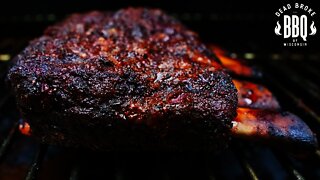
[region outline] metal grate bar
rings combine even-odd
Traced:
[[[249,176],[252,180],[257,180],[259,179],[256,173],[253,168],[246,159],[240,157],[240,161],[244,167],[244,168]]]
[[[17,121],[17,123],[16,121],[6,137],[3,141],[0,148],[0,160],[2,160],[4,156],[5,155],[7,150],[9,146],[10,145],[15,133],[16,133],[18,127],[19,121]]]
[[[318,148],[318,151],[317,149],[315,153],[316,157],[318,157],[320,161],[320,150]]]
[[[72,169],[70,173],[70,175],[69,180],[75,180],[79,179],[79,168],[76,164]]]
[[[294,102],[296,106],[306,112],[319,123],[320,123],[320,117],[315,111],[305,104],[303,100],[299,98],[293,93],[285,88],[280,82],[280,81],[273,77],[269,75],[270,76],[266,76],[266,80],[267,78],[277,89],[281,91],[286,95]]]
[[[294,169],[292,169],[293,173],[295,176],[297,180],[303,180],[306,178],[303,178],[303,177],[299,172]]]
[[[314,67],[309,64],[306,64],[302,67],[304,67],[306,72],[309,72],[319,80],[320,78],[320,73],[318,69],[314,69],[316,68]]]
[[[279,161],[289,174],[291,177],[289,178],[291,178],[299,180],[303,180],[305,179],[303,175],[295,168],[294,168],[290,162],[290,161],[287,155],[283,154],[284,153],[280,154],[276,151],[273,151],[273,153],[276,157],[278,161]]]
[[[312,61],[293,61],[296,63],[289,63],[288,66],[295,72],[293,72],[296,76],[297,74],[300,76],[311,81],[319,87],[317,88],[320,88],[318,85],[319,85],[320,81],[320,73],[317,67],[315,67],[312,63]]]
[[[272,68],[279,72],[281,72],[284,76],[285,74],[286,79],[292,82],[301,89],[311,95],[318,100],[320,100],[319,87],[308,79],[304,78],[303,78],[300,76],[295,75],[296,72],[293,72],[287,65],[283,64],[281,64],[281,68],[278,64],[277,66],[276,64],[271,62],[270,64]]]
[[[48,146],[46,145],[40,145],[38,152],[36,154],[31,166],[30,167],[28,171],[25,179],[28,180],[33,180],[37,179],[38,173],[42,162],[44,158],[47,151]]]
[[[250,179],[255,180],[259,180],[259,179],[256,172],[253,167],[250,163],[245,157],[246,157],[246,153],[248,153],[249,152],[245,151],[243,145],[238,142],[236,142],[235,145],[235,153],[237,156],[243,168]]]

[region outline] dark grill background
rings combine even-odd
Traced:
[[[23,136],[17,131],[19,115],[16,109],[14,99],[6,87],[4,82],[6,71],[12,58],[27,45],[29,40],[41,35],[45,27],[63,18],[69,13],[87,11],[95,9],[106,10],[112,10],[129,6],[122,1],[116,2],[109,2],[94,0],[84,3],[58,0],[49,2],[37,2],[29,1],[24,3],[12,1],[5,5],[1,5],[0,20],[0,109],[0,179],[57,179],[173,179],[320,179],[320,151],[297,156],[281,150],[281,146],[272,148],[261,145],[234,139],[229,149],[218,155],[211,154],[179,153],[94,153],[85,150],[67,149],[59,147],[40,145],[31,138]],[[313,37],[308,38],[309,47],[296,47],[284,48],[281,44],[281,39],[274,34],[273,30],[275,26],[276,19],[274,12],[284,4],[261,2],[246,3],[242,2],[234,3],[228,1],[211,3],[203,1],[173,1],[167,2],[155,1],[140,1],[132,4],[138,6],[160,7],[179,19],[192,29],[198,32],[205,41],[219,44],[260,67],[265,75],[262,79],[254,79],[253,81],[265,84],[276,94],[284,110],[292,111],[306,121],[314,132],[320,134],[320,55],[318,50],[319,44],[319,32]],[[314,4],[306,3],[318,12]]]

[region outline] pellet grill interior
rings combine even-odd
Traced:
[[[93,152],[89,150],[66,148],[40,144],[30,137],[22,135],[18,129],[20,118],[14,98],[6,85],[5,79],[8,68],[11,64],[11,59],[25,47],[29,41],[40,35],[46,26],[53,24],[73,12],[83,12],[95,9],[110,10],[130,6],[121,1],[108,7],[101,0],[94,3],[87,3],[81,4],[77,7],[70,3],[66,3],[63,9],[59,9],[58,3],[47,3],[26,5],[26,9],[16,7],[16,13],[9,11],[14,6],[14,2],[1,8],[4,8],[0,15],[1,32],[0,37],[0,143],[0,179],[6,180],[23,179],[114,179],[118,180],[125,179],[320,179],[320,150],[306,153],[292,153],[284,149],[279,145],[271,147],[260,143],[249,142],[234,138],[229,148],[219,154],[207,153],[183,153],[155,152],[151,153],[125,152]],[[308,47],[296,48],[283,48],[276,38],[273,32],[274,25],[273,12],[279,5],[268,4],[263,8],[258,3],[248,4],[226,2],[218,3],[214,6],[204,3],[198,3],[186,1],[183,7],[179,2],[175,1],[169,6],[158,2],[152,3],[142,1],[132,5],[155,7],[162,8],[192,29],[200,34],[207,43],[213,43],[221,45],[237,56],[260,68],[264,77],[250,80],[266,85],[277,97],[283,109],[293,112],[303,119],[319,137],[320,131],[320,54],[317,50],[319,35],[313,39]]]

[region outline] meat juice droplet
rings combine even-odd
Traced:
[[[160,82],[161,81],[163,77],[163,73],[159,72],[158,74],[157,72],[157,76],[154,82],[158,82],[159,81]]]
[[[248,104],[252,104],[252,100],[248,98],[244,98],[244,101]]]
[[[234,121],[230,122],[232,123],[232,127],[234,127],[238,125],[238,122]]]

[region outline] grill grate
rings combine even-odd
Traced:
[[[59,168],[60,165],[50,165],[49,161],[52,161],[52,156],[60,158],[59,164],[65,164],[67,167],[58,177],[62,176],[69,180],[84,179],[108,176],[109,179],[134,179],[133,176],[140,176],[150,169],[152,175],[146,179],[175,179],[195,177],[202,177],[200,179],[251,179],[255,180],[260,179],[282,179],[286,178],[295,179],[320,179],[320,151],[305,157],[297,157],[277,149],[273,149],[260,145],[253,144],[236,139],[234,139],[230,149],[218,156],[209,154],[203,155],[174,155],[170,154],[154,155],[160,157],[147,156],[142,159],[127,156],[143,156],[140,154],[129,155],[117,154],[103,154],[93,155],[89,152],[65,149],[56,147],[38,144],[33,141],[26,143],[33,147],[31,151],[26,151],[32,154],[18,154],[18,160],[27,156],[35,156],[26,163],[29,166],[21,171],[25,179],[29,180],[38,179],[47,179],[51,174],[59,173],[63,166]],[[309,60],[290,60],[286,57],[280,58],[277,56],[276,60],[259,58],[267,56],[260,55],[256,55],[257,60],[253,62],[261,67],[265,75],[261,81],[269,87],[277,96],[282,106],[302,117],[314,132],[320,132],[320,107],[318,106],[320,98],[320,87],[319,83],[320,73],[317,69],[320,67],[320,62],[318,58]],[[9,96],[7,90],[1,90],[0,101],[0,127],[4,124],[9,128],[1,129],[0,164],[10,164],[11,150],[20,147],[16,143],[23,138],[23,140],[28,139],[18,133],[18,122],[12,123],[12,119],[17,119],[17,112],[14,107],[12,97]],[[8,52],[10,55],[14,54],[25,45],[25,42],[20,42],[16,50]],[[104,156],[99,162],[105,162],[106,167],[97,167],[96,160]],[[9,61],[0,63],[1,67],[8,67]],[[159,164],[152,168],[149,163],[154,161]],[[132,166],[132,162],[139,161],[143,161],[135,163],[142,168]],[[0,179],[12,179],[2,175],[0,174]],[[164,155],[169,160],[163,160]],[[0,166],[2,173],[4,166]],[[137,174],[138,169],[142,172]],[[158,168],[162,170],[154,170]]]
[[[40,145],[39,149],[38,150],[37,154],[36,154],[32,164],[29,169],[25,179],[28,180],[33,180],[37,178],[37,176],[39,169],[41,166],[41,164],[44,158],[48,147],[46,146],[48,145]]]

